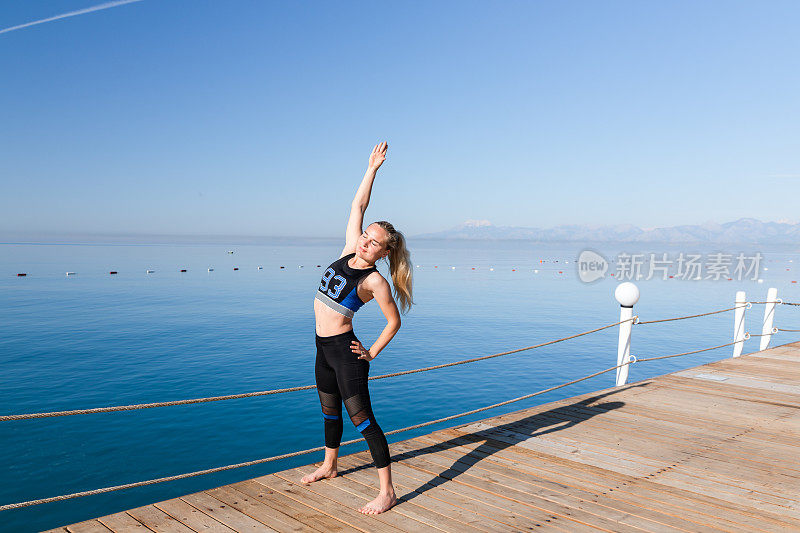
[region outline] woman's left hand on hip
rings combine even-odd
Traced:
[[[360,341],[351,341],[351,350],[359,356],[358,359],[363,359],[370,362],[374,358],[370,353],[368,349],[364,348]]]

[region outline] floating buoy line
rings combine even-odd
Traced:
[[[530,268],[530,269],[515,267],[507,268],[512,272],[522,272],[527,271],[537,275],[543,272],[551,272],[557,276],[564,276],[565,270],[558,270],[557,263],[570,264],[569,260],[547,259],[539,259],[537,264],[542,264],[550,263],[554,265],[552,268]],[[469,267],[463,267],[471,271],[487,270],[493,272],[497,269],[492,266],[487,267],[471,266]],[[66,271],[65,275],[69,277],[78,275],[76,271]],[[20,278],[29,276],[27,272],[20,272],[15,275]],[[155,273],[156,269],[146,269],[145,274],[150,275]],[[255,270],[260,271],[265,270],[264,265],[257,265]],[[188,268],[179,268],[178,273],[188,273]],[[456,271],[458,267],[455,265],[449,265],[449,271]],[[107,273],[110,275],[118,275],[120,271],[112,270]],[[428,265],[427,268],[431,268],[438,270],[441,265]],[[418,269],[424,268],[427,266],[420,264],[415,264],[414,267]],[[278,270],[287,270],[287,265],[279,265]],[[763,283],[765,279],[760,278],[756,280],[751,280],[759,283]],[[215,271],[215,267],[207,267],[209,273]],[[239,271],[241,267],[233,266],[232,271]],[[610,271],[609,277],[614,278],[616,273]],[[797,284],[799,280],[788,280],[792,284]],[[302,269],[307,265],[299,264],[297,269]],[[769,267],[763,266],[762,271],[768,271]],[[322,264],[316,264],[315,268],[322,268]],[[667,279],[674,279],[675,275],[669,275]],[[233,254],[234,250],[228,250],[227,254]],[[734,281],[733,278],[727,277],[727,281]],[[789,259],[787,263],[793,263],[793,260]],[[780,260],[774,259],[769,262],[775,262]],[[785,268],[786,271],[791,271],[791,268]],[[613,259],[610,263],[614,263]]]

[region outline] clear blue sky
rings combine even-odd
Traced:
[[[388,219],[408,235],[447,228],[469,219],[487,219],[498,225],[549,226],[567,223],[607,224],[630,223],[643,227],[731,220],[748,215],[765,220],[797,219],[800,190],[800,33],[800,2],[544,2],[436,2],[211,1],[147,0],[0,33],[0,231],[338,236],[343,233],[350,201],[362,176],[369,151],[378,140],[389,141],[388,158],[376,182],[367,219]],[[0,3],[0,30],[103,3],[91,0]]]

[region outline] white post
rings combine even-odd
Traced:
[[[745,291],[736,291],[735,305],[736,307],[734,317],[734,334],[733,357],[735,358],[741,356],[743,348],[743,344],[745,339],[745,313],[746,295]]]
[[[630,361],[630,354],[631,334],[633,321],[629,320],[633,315],[633,306],[638,300],[640,295],[639,290],[636,285],[630,282],[624,282],[617,286],[614,294],[616,299],[620,305],[620,321],[628,320],[620,324],[619,335],[617,366]],[[630,364],[616,368],[616,386],[625,385],[628,378]]]
[[[765,306],[764,319],[762,329],[762,335],[760,345],[760,350],[762,351],[768,348],[773,332],[773,322],[777,299],[777,288],[769,288],[768,291],[766,301],[768,302]]]

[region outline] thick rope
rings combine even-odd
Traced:
[[[0,415],[0,422],[5,421],[87,414],[144,409],[158,407],[202,403],[250,397],[262,396],[304,390],[315,389],[317,385],[307,385],[271,390],[221,396],[150,403],[63,411],[8,415]],[[533,349],[561,342],[613,327],[628,321],[635,320],[637,315],[625,320],[569,336],[522,348],[485,356],[422,368],[369,377],[369,380],[383,379],[459,365],[493,358]]]
[[[790,302],[784,302],[786,301],[782,302],[782,305],[799,306],[800,306],[800,303]]]
[[[254,465],[323,450],[324,446],[313,448],[251,461],[182,474],[98,489],[11,504],[0,506],[0,511],[30,506],[103,493],[192,477]],[[635,362],[641,362],[680,356],[707,351],[731,345],[736,343],[730,343],[715,347],[665,356],[641,359],[634,359],[616,366],[558,385],[516,398],[458,414],[386,432],[385,435],[390,435],[455,419],[513,403],[559,389],[612,371]],[[364,437],[340,443],[342,446],[364,441]]]
[[[785,332],[800,332],[800,329],[790,329],[778,328],[777,327],[778,331]]]
[[[663,356],[654,357],[646,358],[637,358],[637,362],[644,362],[677,357],[692,354],[708,351],[732,345],[742,341],[736,341],[704,349],[691,351],[675,354]]]
[[[671,318],[647,321],[635,321],[634,324],[649,324],[653,323],[664,322],[687,319],[711,315],[725,312],[737,309],[743,307],[747,307],[750,303],[745,303],[745,304],[736,306],[729,308],[711,312],[693,315],[684,316]]]

